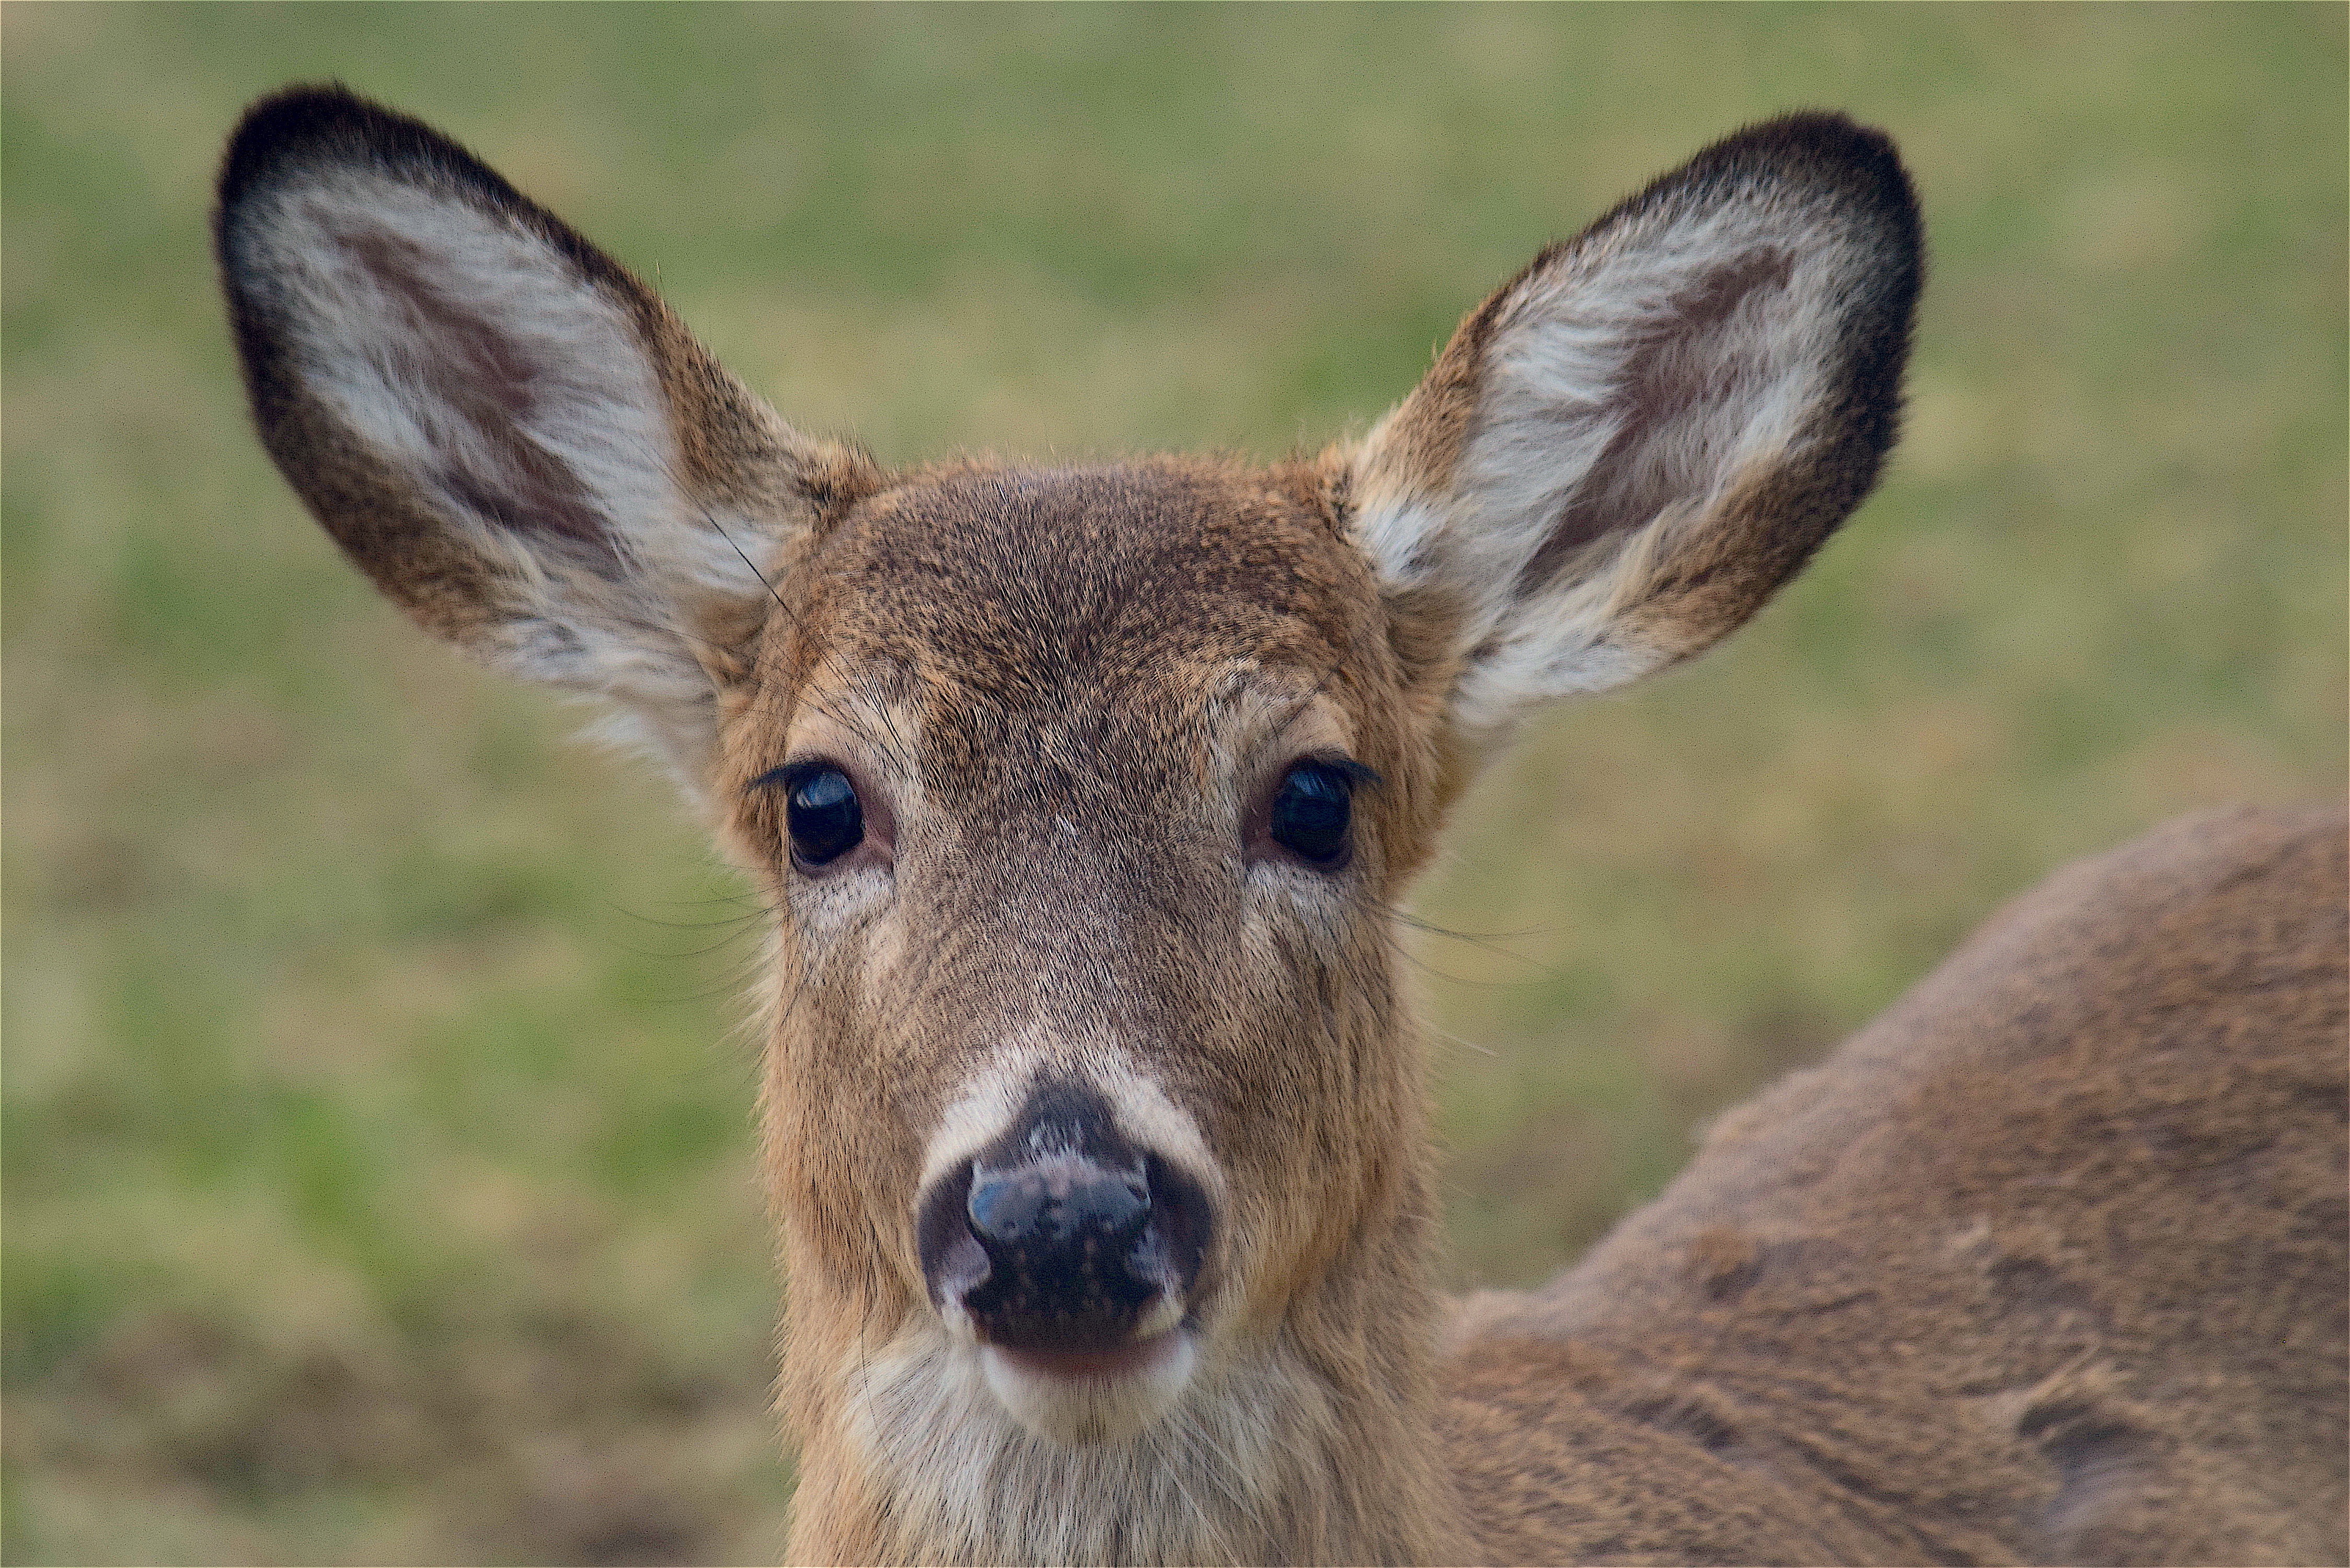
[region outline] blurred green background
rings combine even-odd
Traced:
[[[777,1291],[751,1176],[752,1058],[728,996],[752,947],[746,904],[649,774],[575,740],[583,715],[481,675],[415,634],[334,556],[251,441],[213,292],[204,232],[213,158],[243,102],[287,79],[337,78],[443,124],[660,285],[720,353],[802,424],[860,433],[890,461],[972,447],[1045,454],[1320,444],[1401,395],[1455,318],[1544,241],[1735,125],[1794,105],[1842,106],[1899,137],[1926,199],[1934,246],[1908,437],[1882,490],[1804,579],[1725,651],[1628,696],[1550,715],[1471,797],[1420,909],[1469,938],[1420,943],[1440,1054],[1458,1279],[1523,1283],[1559,1265],[1684,1159],[1693,1125],[1879,1010],[2001,899],[2064,861],[2201,804],[2340,794],[2345,750],[2345,13],[2340,6],[762,9],[9,5],[5,16],[5,1522],[9,1562],[763,1562],[775,1554],[790,1480],[764,1407]]]

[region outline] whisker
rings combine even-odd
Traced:
[[[901,771],[910,771],[910,762],[904,741],[884,707],[852,687],[851,694],[858,697],[881,721],[898,744],[893,746],[884,742],[869,729],[837,711],[819,705],[817,709],[884,752]],[[804,621],[753,558],[707,507],[695,503],[705,523],[725,542],[795,627],[804,628]],[[713,646],[705,639],[696,638],[706,646]]]

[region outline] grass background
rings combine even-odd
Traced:
[[[1428,942],[1460,1279],[1525,1282],[1557,1266],[1682,1161],[1691,1125],[1880,1009],[1994,905],[2056,864],[2201,804],[2340,793],[2345,780],[2345,13],[2337,6],[835,9],[13,6],[4,20],[5,397],[5,1555],[10,1562],[767,1561],[790,1483],[763,1407],[776,1289],[750,1175],[751,1064],[725,997],[745,951],[728,881],[645,773],[588,753],[574,712],[480,675],[415,635],[333,556],[251,441],[213,290],[204,230],[212,161],[243,101],[288,79],[335,77],[438,120],[660,284],[720,353],[799,422],[861,433],[892,461],[970,446],[1046,453],[1316,444],[1399,397],[1458,315],[1546,240],[1738,123],[1795,105],[1843,106],[1900,138],[1927,202],[1934,247],[1908,438],[1881,492],[1802,581],[1725,651],[1632,695],[1552,715],[1479,788],[1420,908],[1490,942]]]

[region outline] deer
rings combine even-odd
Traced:
[[[2217,810],[2067,868],[2016,901],[1848,1044],[1717,1120],[1684,1173],[1550,1284],[1444,1298],[1429,1051],[1399,956],[1398,914],[1451,806],[1528,713],[1555,699],[1610,691],[1710,649],[1785,585],[1871,490],[1896,436],[1924,253],[1917,198],[1892,140],[1833,112],[1796,112],[1736,131],[1547,249],[1466,317],[1419,386],[1365,433],[1272,464],[1185,455],[1042,466],[971,456],[902,470],[787,423],[715,361],[648,286],[444,134],[338,87],[298,87],[251,106],[225,151],[214,225],[219,274],[260,440],[301,500],[359,568],[424,629],[496,669],[601,701],[673,774],[769,911],[758,1004],[760,1162],[786,1286],[776,1405],[800,1458],[786,1555],[804,1563],[2339,1563],[2345,1560],[2345,821],[2338,808]]]

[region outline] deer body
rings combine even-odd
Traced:
[[[375,582],[429,629],[516,673],[606,698],[668,763],[777,913],[764,1013],[764,1155],[789,1288],[780,1400],[802,1453],[790,1555],[804,1561],[2032,1560],[2340,1555],[2343,1358],[2341,829],[2256,817],[2207,821],[2069,874],[2014,909],[1845,1053],[1726,1119],[1676,1187],[1544,1292],[1447,1308],[1430,1284],[1438,1231],[1423,1048],[1395,980],[1391,919],[1455,797],[1529,705],[1617,685],[1707,648],[1760,607],[1866,493],[1892,437],[1920,259],[1915,203],[1889,142],[1835,118],[1791,116],[1721,142],[1534,263],[1465,321],[1424,383],[1362,441],[1269,469],[1191,458],[1044,470],[977,461],[900,472],[792,429],[713,363],[644,286],[443,137],[338,90],[298,89],[255,106],[224,164],[217,239],[262,438],[314,512]]]
[[[1560,1279],[1529,1298],[1475,1300],[1447,1371],[1447,1428],[1465,1496],[1481,1518],[1509,1518],[1503,1498],[1556,1489],[1550,1508],[1484,1542],[1493,1560],[2304,1563],[2342,1561],[2345,1497],[2343,1092],[2345,822],[2340,812],[2241,812],[2194,817],[2060,874],[2001,913],[1932,976],[1834,1055],[1721,1117],[1688,1171]],[[1504,1443],[1496,1414],[1529,1408],[1534,1390],[1573,1390]]]

